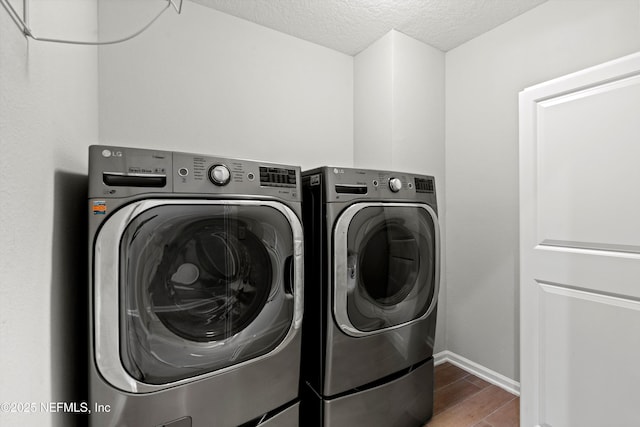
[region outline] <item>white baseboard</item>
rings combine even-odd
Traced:
[[[520,396],[520,383],[470,360],[450,351],[443,351],[434,355],[434,363],[436,366],[446,362],[448,362],[468,372],[517,396]]]

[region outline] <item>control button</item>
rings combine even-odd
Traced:
[[[229,183],[230,179],[230,172],[228,168],[224,165],[218,164],[219,165],[214,165],[209,169],[208,176],[210,181],[214,184],[219,186],[223,186]]]
[[[178,169],[178,175],[182,177],[183,177],[187,176],[189,172],[188,169],[183,167]]]
[[[255,174],[251,172],[250,171],[247,175],[247,179],[250,181],[253,181],[255,178]]]
[[[402,188],[402,183],[400,179],[392,177],[392,178],[389,179],[389,187],[392,192],[397,192],[401,190]]]
[[[379,184],[377,180],[374,179],[372,183],[374,187],[378,187]]]

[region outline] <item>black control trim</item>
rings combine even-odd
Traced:
[[[416,192],[419,193],[434,193],[435,189],[434,187],[434,183],[433,179],[415,178],[415,184]]]
[[[336,184],[335,189],[336,193],[345,194],[367,194],[368,190],[366,185],[352,185]]]
[[[167,177],[163,175],[121,174],[104,172],[103,175],[103,183],[109,186],[130,187],[165,187],[167,182]]]
[[[260,175],[260,183],[262,186],[295,188],[297,183],[296,176],[296,169],[290,169],[270,167],[263,167],[259,167]]]

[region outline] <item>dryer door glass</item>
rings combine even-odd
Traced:
[[[350,323],[358,330],[368,332],[403,324],[419,318],[427,312],[434,297],[435,288],[437,255],[435,222],[431,212],[421,207],[408,207],[376,205],[362,208],[352,218],[348,226],[347,239],[347,265],[346,294],[347,312]]]
[[[292,324],[294,304],[291,274],[293,243],[291,226],[284,215],[273,207],[253,205],[173,205],[158,205],[135,217],[125,229],[120,246],[121,279],[120,284],[121,306],[121,358],[128,373],[139,381],[152,384],[163,384],[224,368],[267,353],[275,348],[287,334]]]

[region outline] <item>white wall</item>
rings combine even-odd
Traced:
[[[105,144],[157,148],[287,163],[308,168],[329,164],[351,166],[353,161],[353,57],[307,42],[191,2],[184,2],[182,14],[168,13],[146,32],[127,43],[100,48],[100,141]],[[102,2],[100,13],[101,30],[108,32],[110,23],[119,22],[108,2]]]
[[[86,229],[85,225],[87,145],[97,142],[97,51],[95,47],[61,45],[28,41],[0,7],[0,167],[0,402],[34,403],[81,400],[83,395],[86,334],[84,330],[86,307]],[[74,424],[65,414],[47,414],[38,407],[36,413],[13,414],[0,411],[0,426],[70,426]],[[63,15],[68,22],[83,22],[95,30],[96,10],[85,3],[82,11]]]
[[[446,140],[447,284],[448,288],[447,345],[449,350],[515,380],[519,380],[518,202],[518,92],[531,85],[624,55],[640,49],[640,2],[636,0],[552,0],[487,33],[446,53]]]
[[[356,167],[387,170],[391,169],[393,146],[393,69],[394,31],[391,31],[354,57],[354,128],[353,149],[354,163]]]
[[[438,202],[443,246],[445,241],[445,189],[444,88],[444,53],[432,47],[396,31],[392,30],[355,57],[354,68],[354,162],[357,167],[388,170],[395,170],[434,175],[436,180]],[[445,349],[446,280],[442,280],[440,296],[435,348],[437,352]],[[444,267],[444,258],[441,263]]]
[[[437,184],[444,190],[445,117],[444,111],[445,101],[445,55],[441,51],[394,30],[393,87],[393,122],[392,167],[401,170],[433,174],[438,178]],[[444,191],[441,192],[439,202],[444,209]]]

